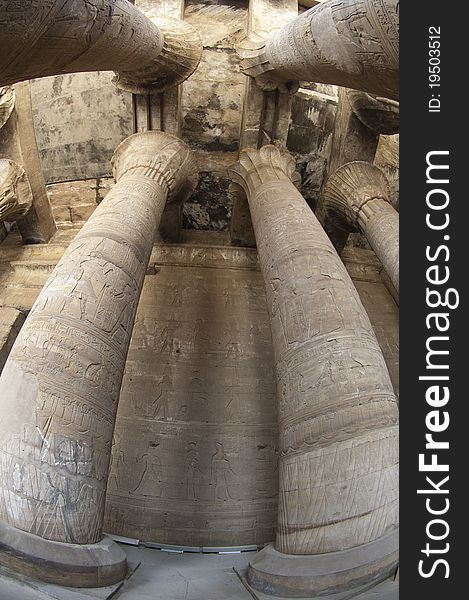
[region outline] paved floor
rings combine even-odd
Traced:
[[[254,595],[246,589],[236,571],[243,574],[253,553],[248,552],[239,554],[197,554],[187,553],[181,554],[169,553],[154,549],[122,545],[128,556],[131,567],[136,569],[122,586],[97,590],[79,590],[71,588],[63,588],[25,579],[13,579],[8,571],[0,569],[0,600],[111,600],[147,600],[248,600],[273,598],[258,594]],[[388,581],[356,597],[356,600],[398,600],[398,585],[394,582]]]

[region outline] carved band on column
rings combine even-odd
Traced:
[[[176,19],[164,19],[161,29],[141,12],[126,0],[70,0],[59,2],[52,0],[36,0],[28,3],[9,5],[5,2],[0,5],[0,85],[6,85],[32,78],[87,71],[117,70],[116,82],[119,87],[137,93],[155,93],[180,83],[190,76],[199,63],[202,50],[200,36],[191,26]]]
[[[230,177],[245,190],[248,198],[268,302],[276,367],[280,446],[279,481],[279,516],[276,543],[260,553],[250,563],[248,579],[256,589],[276,595],[302,597],[335,592],[386,578],[397,563],[398,484],[397,405],[385,362],[369,320],[347,271],[315,216],[291,181],[295,168],[294,159],[272,146],[265,146],[261,149],[241,152],[239,163],[229,169]]]
[[[355,232],[360,231],[366,238],[382,263],[397,293],[399,292],[399,215],[390,203],[390,191],[388,182],[382,171],[372,164],[360,161],[355,161],[344,165],[332,174],[328,180],[324,189],[323,198],[324,207],[328,215],[336,219],[350,230]]]
[[[125,573],[125,555],[112,541],[103,537],[102,525],[112,437],[122,378],[136,311],[154,239],[167,197],[175,202],[180,194],[187,194],[195,184],[195,165],[188,147],[176,137],[160,132],[147,132],[132,136],[119,145],[113,159],[114,175],[117,183],[72,242],[39,295],[12,349],[0,378],[0,519],[0,562],[48,581],[83,587],[108,585],[122,579]]]
[[[399,97],[399,0],[329,0],[301,14],[266,40],[259,36],[248,41],[240,52],[242,57],[241,68],[244,73],[254,78],[263,89],[270,90],[277,88],[286,91],[295,89],[295,82],[304,81],[339,85],[395,99]]]

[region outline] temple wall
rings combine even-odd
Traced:
[[[108,490],[106,531],[153,542],[195,546],[219,546],[263,543],[273,539],[276,517],[277,473],[277,421],[271,340],[262,280],[256,264],[256,252],[243,250],[170,247],[153,275],[147,276],[139,308],[126,368],[119,407]]]
[[[131,94],[119,90],[111,82],[112,72],[89,72],[36,79],[31,81],[31,96],[36,136],[44,177],[47,183],[111,176],[110,160],[115,149],[120,142],[133,133],[132,109]]]

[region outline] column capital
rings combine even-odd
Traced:
[[[185,142],[173,135],[159,131],[148,131],[130,136],[118,146],[112,158],[113,174],[116,182],[129,173],[137,174],[155,180],[165,191],[168,195],[168,201],[179,200],[193,192],[197,183],[197,165],[193,155]]]
[[[294,157],[286,150],[273,145],[266,145],[259,149],[247,148],[240,153],[238,162],[228,168],[228,173],[233,182],[241,186],[248,195],[257,186],[277,180],[290,180],[294,185],[298,186],[301,180],[300,174],[296,171],[296,163]]]
[[[377,135],[392,135],[399,132],[399,101],[372,95],[362,91],[347,89],[347,97],[353,112],[360,121],[360,122]]]
[[[10,86],[2,86],[0,89],[0,129],[5,125],[14,109],[15,103],[15,94],[14,89]]]
[[[388,182],[384,174],[378,167],[363,161],[355,161],[343,165],[330,176],[323,191],[323,201],[325,210],[328,215],[336,219],[343,225],[350,227],[352,231],[359,231],[358,219],[361,211],[369,201],[380,199],[389,203],[390,191]]]
[[[138,94],[149,94],[160,93],[185,81],[196,69],[201,59],[203,48],[201,38],[197,30],[189,24],[179,19],[165,16],[149,19],[157,25],[163,36],[163,45],[160,54],[137,72],[133,71],[129,72],[122,71],[116,72],[113,82],[117,87],[126,91]]]
[[[399,0],[327,0],[299,15],[265,40],[262,35],[247,41],[240,50],[242,72],[251,77],[264,89],[285,91],[303,81],[337,85],[397,99],[399,94]]]
[[[266,47],[272,34],[264,31],[260,32],[250,32],[248,36],[237,46],[236,50],[241,60],[240,65],[241,71],[246,75],[253,78],[258,86],[264,91],[272,91],[277,90],[281,93],[290,94],[295,94],[298,90],[300,86],[299,81],[293,80],[284,80],[279,78],[269,60],[269,56]]]
[[[24,217],[31,209],[33,202],[32,194],[29,182],[26,174],[22,166],[15,162],[9,159],[0,159],[0,222],[7,221],[15,221]]]

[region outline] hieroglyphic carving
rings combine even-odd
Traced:
[[[128,138],[117,148],[113,161],[116,185],[100,205],[70,245],[39,295],[13,347],[0,379],[0,403],[4,418],[0,426],[0,516],[9,525],[50,540],[80,544],[94,543],[102,539],[102,523],[112,437],[122,377],[136,310],[155,236],[166,199],[188,191],[194,183],[195,167],[188,147],[176,137],[159,132],[149,132]]]
[[[27,3],[13,3],[1,2],[0,8],[0,84],[5,85],[28,79],[53,75],[85,71],[118,70],[117,85],[141,93],[152,93],[178,84],[192,74],[199,62],[202,48],[200,38],[192,27],[175,19],[163,23],[164,33],[141,12],[126,0],[70,0],[58,3],[51,0],[32,0]]]
[[[252,43],[248,52],[243,52],[242,70],[265,89],[283,89],[299,81],[310,81],[333,84],[365,91],[394,99],[398,99],[399,55],[399,0],[328,0],[300,15],[265,41],[260,37],[256,44]]]
[[[329,553],[355,547],[380,538],[397,527],[397,414],[396,401],[385,363],[369,320],[343,264],[316,218],[291,181],[295,167],[294,158],[273,146],[265,146],[260,150],[246,150],[241,153],[239,162],[228,170],[232,179],[244,188],[248,197],[268,301],[276,366],[280,445],[279,480],[279,523],[275,547],[282,553],[311,555]]]
[[[126,368],[116,424],[116,437],[106,507],[105,530],[151,542],[187,545],[229,545],[263,543],[273,538],[276,518],[277,488],[277,436],[272,353],[265,297],[260,274],[251,261],[233,262],[233,253],[246,256],[253,250],[199,246],[172,247],[171,256],[163,246],[164,257],[155,274],[147,276],[138,311]]]
[[[372,164],[360,161],[355,161],[344,165],[334,172],[328,180],[323,193],[323,204],[327,213],[342,223],[352,231],[359,231],[365,236],[378,257],[381,261],[397,293],[399,292],[399,215],[390,203],[390,191],[388,182],[382,171]]]

